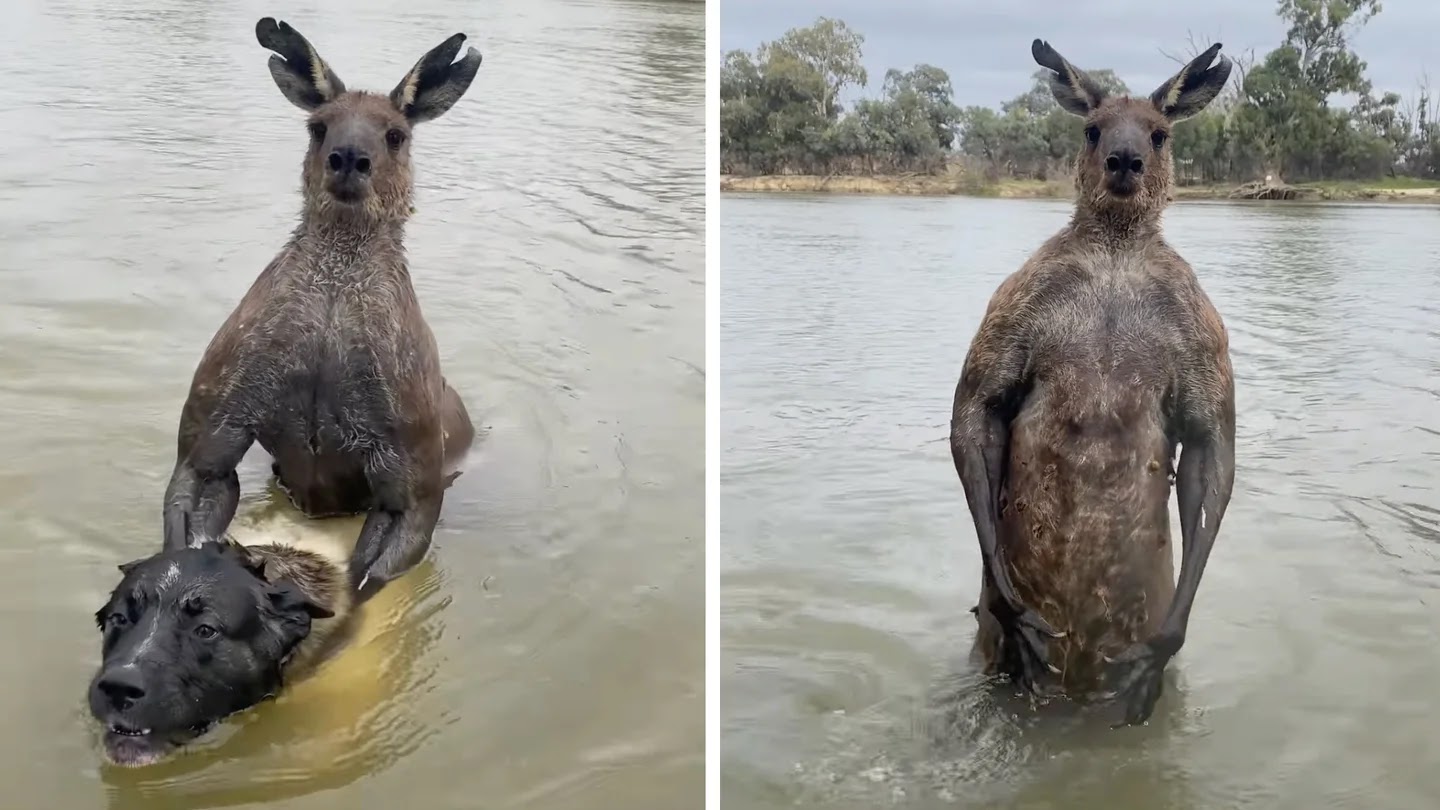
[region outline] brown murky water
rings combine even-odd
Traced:
[[[704,4],[642,0],[302,2],[286,12],[351,86],[388,90],[423,52],[460,29],[485,56],[468,97],[416,133],[417,209],[408,234],[414,280],[451,380],[486,433],[446,501],[430,559],[379,597],[356,647],[279,702],[239,717],[198,750],[169,764],[126,772],[103,766],[82,699],[99,652],[91,615],[118,577],[115,565],[159,548],[159,502],[173,462],[174,430],[191,373],[208,338],[285,238],[296,216],[304,118],[275,89],[252,26],[276,7],[248,2],[14,0],[0,34],[0,526],[1,713],[10,729],[0,744],[4,808],[377,807],[677,807],[698,805],[703,787],[703,76]],[[241,528],[354,535],[358,522],[303,523],[267,490],[265,458],[253,452],[242,468]]]
[[[722,790],[727,808],[944,808],[1414,808],[1434,806],[1440,794],[1440,677],[1440,227],[1440,207],[1181,204],[1167,214],[1167,233],[1193,264],[1230,327],[1239,412],[1236,488],[1170,685],[1149,727],[1110,731],[1111,715],[1036,718],[983,687],[967,662],[980,569],[976,541],[946,442],[953,391],[967,347],[994,287],[1065,220],[1069,208],[1055,202],[727,196],[722,203]]]

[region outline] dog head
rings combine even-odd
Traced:
[[[159,761],[180,746],[202,734],[218,720],[277,694],[285,661],[310,632],[312,620],[334,615],[287,580],[267,581],[264,560],[240,545],[225,541],[168,551],[120,566],[123,577],[95,618],[102,632],[102,662],[89,687],[89,709],[103,726],[106,757],[116,765],[139,766]]]

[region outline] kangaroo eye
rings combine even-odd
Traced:
[[[1097,145],[1100,138],[1100,129],[1096,126],[1092,125],[1086,127],[1085,134],[1087,141],[1091,146]]]
[[[1155,150],[1160,150],[1164,145],[1168,137],[1167,133],[1162,130],[1155,130],[1150,137]]]
[[[393,150],[399,149],[405,141],[405,133],[398,129],[391,129],[386,134],[386,141],[388,146]]]
[[[307,127],[312,138],[317,141],[323,140],[327,131],[326,125],[322,122],[310,122]]]

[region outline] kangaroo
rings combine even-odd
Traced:
[[[966,356],[952,404],[951,449],[984,560],[975,650],[988,671],[1007,674],[1033,694],[1062,693],[1081,700],[1124,697],[1124,724],[1143,724],[1155,709],[1166,664],[1182,648],[1199,583],[1231,496],[1234,476],[1234,388],[1226,327],[1188,264],[1163,238],[1159,221],[1172,192],[1171,125],[1202,111],[1223,89],[1232,68],[1216,43],[1145,98],[1110,97],[1091,78],[1038,38],[1031,46],[1035,62],[1053,72],[1050,90],[1063,109],[1084,119],[1084,140],[1076,159],[1077,199],[1072,219],[995,290]],[[1177,491],[1183,549],[1178,584],[1174,580],[1168,504],[1172,483]]]
[[[275,475],[298,509],[313,517],[364,512],[367,516],[348,565],[349,584],[361,602],[424,557],[440,514],[443,496],[475,434],[463,401],[442,376],[435,337],[423,317],[407,268],[402,234],[411,210],[410,136],[414,125],[444,115],[468,89],[482,61],[474,47],[455,63],[466,35],[457,33],[423,56],[388,95],[349,90],[305,38],[285,22],[263,17],[255,28],[259,43],[272,52],[268,69],[284,97],[308,113],[309,147],[302,167],[303,205],[298,226],[213,337],[198,365],[179,422],[177,461],[163,501],[164,550],[183,549],[224,534],[235,514],[240,491],[236,467],[255,441],[272,456]]]

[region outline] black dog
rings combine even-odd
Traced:
[[[351,601],[344,563],[286,545],[241,546],[228,539],[162,553],[120,566],[124,577],[95,617],[103,633],[102,663],[89,688],[89,709],[105,727],[104,748],[110,762],[135,767],[155,763],[185,743],[196,739],[219,720],[278,694],[284,678],[307,666],[350,613]]]

